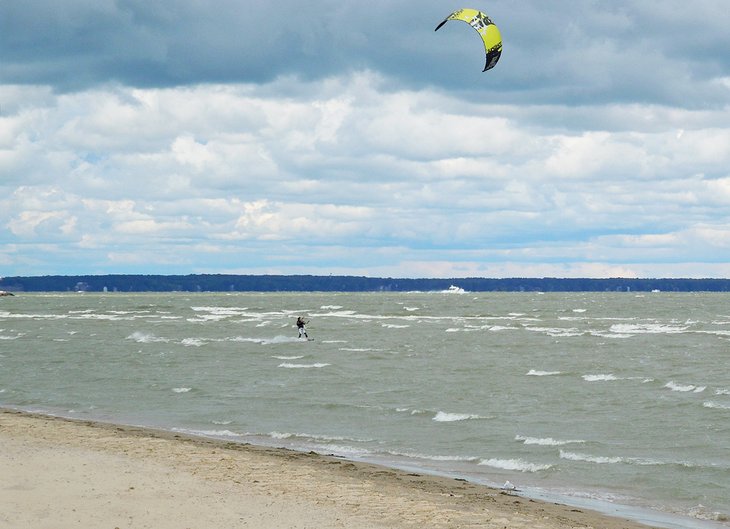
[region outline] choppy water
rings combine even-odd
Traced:
[[[68,294],[26,294],[0,299],[0,405],[71,416],[161,427],[242,441],[285,446],[458,476],[497,486],[509,480],[535,498],[561,496],[576,504],[636,506],[652,510],[651,521],[679,527],[730,526],[730,297],[724,294],[614,293],[402,293]],[[294,323],[297,315],[308,316],[311,342],[297,340]],[[660,520],[659,512],[681,517]]]

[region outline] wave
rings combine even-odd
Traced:
[[[641,323],[633,324],[621,323],[619,324],[614,324],[610,327],[610,331],[619,334],[627,334],[631,335],[640,334],[679,334],[687,331],[688,327],[684,326],[655,323]]]
[[[294,356],[289,356],[273,355],[272,358],[280,360],[296,360],[304,358],[304,355]]]
[[[711,401],[703,402],[703,406],[706,408],[717,409],[726,410],[730,410],[730,405],[718,403],[718,402]]]
[[[540,464],[532,463],[519,459],[494,459],[483,460],[478,463],[480,465],[488,466],[499,469],[533,473],[550,469],[554,465],[546,464]]]
[[[706,388],[706,386],[684,385],[678,384],[673,381],[671,381],[664,385],[664,387],[673,391],[682,392],[688,392],[699,393],[703,392]]]
[[[715,392],[716,395],[730,395],[730,389],[716,389]]]
[[[294,336],[287,336],[279,335],[272,338],[258,338],[242,337],[230,338],[229,341],[238,342],[242,342],[255,343],[263,345],[267,345],[287,343],[307,343],[306,341]]]
[[[644,466],[657,466],[671,464],[657,460],[616,456],[612,457],[604,456],[596,456],[580,453],[560,450],[560,458],[566,460],[580,462],[585,462],[599,464],[626,464]],[[686,463],[675,463],[684,466],[692,466]]]
[[[186,393],[191,391],[193,389],[189,387],[175,387],[177,388],[172,388],[172,391],[176,393]]]
[[[560,450],[560,458],[566,460],[582,462],[587,462],[599,464],[616,464],[624,461],[623,457],[614,457],[592,456],[590,455]]]
[[[387,451],[386,453],[389,455],[429,461],[444,462],[471,462],[478,461],[479,457],[452,455],[431,455],[411,452]]]
[[[301,364],[296,364],[285,362],[282,363],[277,366],[281,368],[296,369],[302,369],[321,368],[332,365],[328,363]]]
[[[529,437],[517,435],[515,437],[515,441],[522,442],[526,445],[553,446],[562,446],[570,444],[582,444],[587,442],[583,440],[563,440],[555,439],[550,437],[546,438],[541,438]]]
[[[615,381],[620,379],[612,374],[593,374],[591,375],[583,375],[582,377],[585,381],[589,382],[604,381]]]
[[[577,329],[571,328],[562,328],[540,327],[525,327],[525,330],[535,332],[540,332],[552,337],[572,337],[581,336],[585,333]]]
[[[203,430],[180,428],[172,428],[171,431],[192,435],[207,437],[230,437],[241,438],[246,436],[247,434],[238,433],[227,429],[221,430]]]
[[[457,422],[467,420],[474,420],[487,419],[488,417],[472,414],[467,414],[451,413],[440,411],[438,411],[432,420],[438,422]]]
[[[375,439],[364,439],[342,436],[319,434],[281,432],[273,431],[266,435],[274,439],[283,440],[297,439],[309,441],[330,442],[334,441],[339,442],[349,442],[362,443],[373,442]]]
[[[170,341],[169,339],[155,336],[154,334],[137,331],[126,337],[126,339],[135,341],[139,343],[154,343],[159,342],[166,343]]]
[[[198,338],[186,338],[181,341],[181,345],[188,346],[192,346],[199,347],[203,345],[204,345],[204,341],[202,339]]]
[[[531,369],[527,374],[526,372],[526,376],[553,376],[562,374],[562,372],[558,371],[543,371]]]

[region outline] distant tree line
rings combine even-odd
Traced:
[[[730,279],[643,279],[609,278],[602,279],[580,278],[470,278],[435,279],[382,278],[353,276],[281,275],[250,275],[195,274],[191,275],[87,275],[69,276],[7,277],[0,279],[0,290],[12,292],[54,292],[77,291],[100,292],[170,292],[174,291],[193,292],[295,292],[315,291],[336,292],[417,291],[443,291],[453,285],[470,292],[489,291],[519,291],[566,292],[593,291],[632,291],[641,292],[657,290],[679,292],[705,291],[712,292],[730,292]]]

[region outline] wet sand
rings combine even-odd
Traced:
[[[649,526],[581,509],[537,501],[506,492],[449,478],[428,476],[327,456],[206,439],[150,429],[52,417],[0,409],[0,528],[36,529],[95,528],[106,529],[217,529],[240,528],[269,529],[579,529],[645,529]]]

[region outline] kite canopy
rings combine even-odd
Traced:
[[[469,24],[478,32],[483,41],[486,53],[486,63],[483,71],[487,71],[495,66],[499,59],[502,51],[502,41],[500,31],[488,16],[480,11],[473,9],[466,8],[455,11],[440,23],[435,29],[435,31],[441,28],[444,24],[450,20],[460,20]]]

